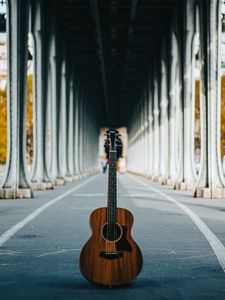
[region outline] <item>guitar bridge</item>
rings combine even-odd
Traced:
[[[100,252],[99,256],[110,260],[117,259],[121,257],[123,257],[123,253],[121,252],[102,252],[104,251]]]

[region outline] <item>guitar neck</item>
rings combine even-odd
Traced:
[[[109,150],[109,168],[108,187],[108,196],[107,215],[107,222],[113,224],[115,224],[117,221],[117,178],[116,174],[117,170],[117,151],[111,150]]]

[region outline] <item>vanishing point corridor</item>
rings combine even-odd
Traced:
[[[105,206],[107,192],[106,188],[107,182],[106,175],[100,174],[93,177],[71,184],[66,187],[60,187],[51,192],[39,192],[36,201],[18,200],[9,203],[5,200],[0,203],[1,221],[1,234],[11,227],[10,240],[3,244],[8,237],[0,236],[0,269],[1,299],[35,299],[135,299],[224,299],[225,295],[224,280],[224,247],[220,248],[213,234],[225,245],[225,222],[224,218],[225,204],[219,200],[195,200],[189,192],[175,192],[170,188],[163,188],[146,180],[130,175],[121,174],[118,178],[118,206],[131,210],[135,218],[132,234],[143,252],[144,262],[143,270],[136,280],[129,285],[123,287],[110,289],[89,283],[79,272],[79,256],[81,248],[90,235],[90,230],[88,222],[90,213],[97,207]],[[37,215],[33,215],[41,207],[48,203],[52,203]],[[17,223],[19,228],[22,220],[24,226],[16,233],[13,227]],[[197,216],[193,221],[190,217],[190,211]],[[177,206],[176,202],[185,206],[186,211]],[[206,228],[202,228],[198,218],[204,223]],[[214,244],[214,249],[210,248],[209,240]],[[199,225],[204,233],[200,232]],[[30,220],[25,219],[31,215]]]
[[[72,299],[117,300],[225,300],[225,0],[0,0],[0,300],[68,300]],[[89,221],[92,225],[92,236]]]

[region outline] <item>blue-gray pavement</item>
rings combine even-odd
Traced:
[[[166,199],[143,186],[125,174],[118,175],[118,206],[128,208],[134,215],[135,220],[132,232],[133,237],[139,245],[143,253],[144,265],[141,274],[129,285],[111,289],[89,283],[79,272],[79,256],[80,250],[90,235],[89,220],[90,213],[97,207],[105,206],[107,199],[107,175],[99,174],[93,181],[82,187],[47,209],[18,232],[0,248],[0,299],[4,300],[79,299],[186,299],[206,300],[211,299],[225,299],[225,275],[214,253],[207,240],[188,216],[178,207]],[[216,235],[225,246],[225,200],[205,200],[192,198],[191,193],[174,191],[143,179],[138,179],[168,194],[194,211]],[[52,191],[36,192],[36,198],[29,200],[0,200],[0,235],[41,206],[81,182],[81,181],[66,186],[58,187]]]

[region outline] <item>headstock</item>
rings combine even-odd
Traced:
[[[122,152],[122,142],[120,138],[121,135],[119,133],[116,129],[111,129],[107,130],[105,135],[107,136],[106,141],[105,139],[105,143],[104,147],[108,157],[109,150],[116,150],[117,152],[117,157],[119,158],[121,156]]]

